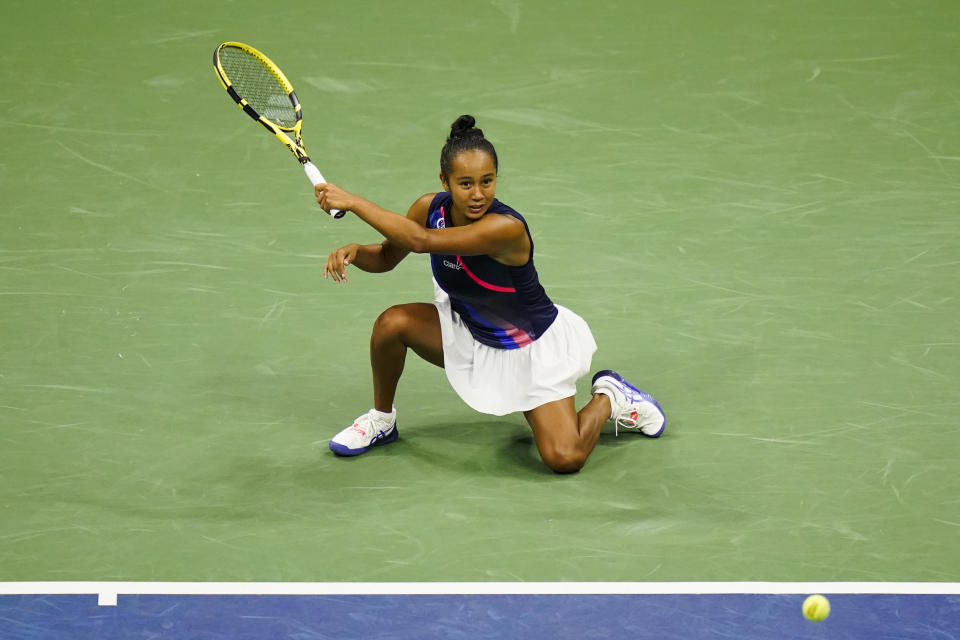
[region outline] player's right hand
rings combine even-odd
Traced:
[[[318,203],[323,209],[329,213],[332,209],[338,209],[344,211],[351,211],[356,196],[337,186],[331,183],[321,183],[314,186],[315,195]]]
[[[352,263],[355,259],[359,248],[358,244],[352,243],[331,252],[324,267],[324,278],[332,277],[335,283],[346,282],[347,278],[345,272],[346,267]]]

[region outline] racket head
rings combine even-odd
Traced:
[[[280,130],[296,133],[299,142],[299,132],[302,120],[302,109],[291,83],[279,67],[267,56],[252,46],[237,42],[223,42],[214,51],[214,66],[220,82],[237,104],[255,120],[266,120]]]
[[[267,56],[252,46],[242,43],[229,41],[220,44],[214,51],[213,64],[220,83],[236,103],[252,118],[273,134],[293,153],[314,185],[325,181],[319,171],[311,162],[303,145],[301,132],[302,120],[302,109],[291,82],[277,65]],[[334,209],[328,213],[335,218],[341,218],[346,212]],[[294,140],[286,134],[294,134]]]

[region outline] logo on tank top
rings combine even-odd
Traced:
[[[445,267],[457,270],[461,270],[461,265],[457,263],[444,259],[443,264]]]

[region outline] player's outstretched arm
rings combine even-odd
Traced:
[[[408,251],[421,252],[417,249],[422,245],[427,233],[424,227],[426,217],[426,210],[429,204],[426,196],[419,199],[410,209],[406,217],[383,208],[372,202],[349,192],[331,183],[315,184],[315,194],[320,205],[326,211],[337,209],[352,212],[380,233],[391,242],[402,247]]]
[[[410,249],[388,238],[379,244],[360,245],[353,243],[335,250],[330,254],[324,269],[324,278],[332,277],[335,282],[346,281],[346,266],[353,265],[366,272],[381,273],[391,270],[409,254]],[[384,214],[403,220],[406,225],[412,223],[416,227],[422,229],[426,221],[429,205],[435,194],[425,194],[410,206],[406,218],[382,209]],[[323,185],[324,189],[318,184],[316,190],[318,202],[322,207],[328,203],[324,195],[335,190],[346,196],[356,197],[332,185]],[[367,201],[356,198],[364,203],[377,207]]]

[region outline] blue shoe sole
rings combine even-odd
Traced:
[[[597,379],[604,376],[611,377],[636,392],[642,399],[651,403],[657,408],[664,417],[664,421],[657,433],[651,435],[647,434],[640,430],[640,433],[646,437],[653,438],[659,437],[663,432],[667,423],[666,415],[662,408],[653,396],[629,383],[622,375],[612,370],[600,370],[592,377],[591,384],[595,383]]]
[[[398,427],[396,423],[390,433],[384,436],[376,438],[369,446],[356,449],[351,449],[332,440],[329,443],[329,449],[338,456],[347,457],[357,456],[362,454],[377,446],[384,445],[394,442],[399,439]]]

